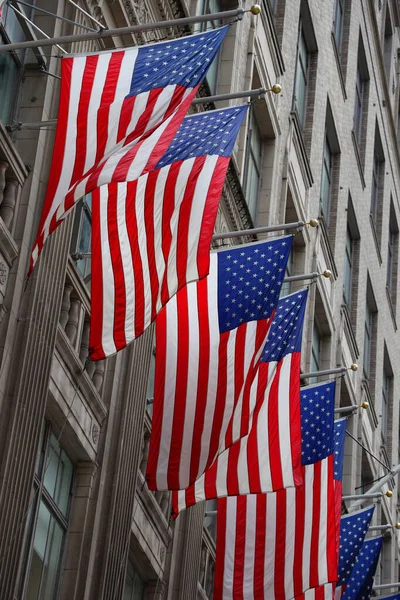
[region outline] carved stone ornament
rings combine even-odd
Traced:
[[[7,266],[2,260],[0,263],[0,285],[4,286],[5,285],[7,280],[8,270]]]
[[[97,444],[99,437],[99,431],[100,431],[99,427],[95,422],[92,427],[92,439],[94,444]]]

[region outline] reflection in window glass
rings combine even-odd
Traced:
[[[344,300],[349,310],[351,306],[351,291],[352,281],[353,259],[353,242],[349,228],[347,230],[345,252],[344,272],[343,293]]]

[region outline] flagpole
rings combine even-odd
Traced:
[[[89,32],[62,36],[46,39],[39,39],[0,45],[0,51],[5,51],[7,52],[21,49],[41,47],[92,40],[99,40],[111,37],[128,35],[153,30],[193,24],[237,17],[241,19],[246,12],[250,12],[255,15],[259,14],[261,10],[258,5],[254,5],[248,11],[241,8],[204,15],[200,15],[151,23],[148,23],[120,28],[106,29],[102,29],[97,32]]]
[[[380,498],[385,496],[389,498],[391,498],[393,494],[394,493],[390,490],[386,491],[388,492],[382,493],[384,492],[379,492],[371,493],[369,492],[364,494],[354,495],[342,496],[342,500],[344,501],[349,500],[362,500],[367,499]]]
[[[311,377],[315,377],[328,375],[335,374],[344,374],[345,372],[350,370],[354,372],[358,370],[358,365],[354,363],[349,367],[340,367],[324,370],[300,374],[300,379],[305,379]]]
[[[370,526],[368,530],[368,532],[373,531],[384,531],[391,528],[400,529],[400,523],[396,523],[395,525],[389,524],[380,525],[374,526]]]
[[[378,490],[386,483],[397,474],[400,470],[400,464],[398,464],[390,470],[391,471],[384,476],[368,490],[369,493],[373,493]],[[350,506],[349,508],[354,509],[363,504],[363,500],[366,496],[364,495]]]
[[[220,233],[214,234],[212,240],[214,241],[252,235],[256,235],[273,232],[280,231],[285,231],[295,229],[301,231],[305,225],[309,225],[312,227],[317,227],[318,223],[318,219],[312,219],[307,223],[301,221],[270,226],[227,232]]]
[[[383,584],[382,584],[374,586],[373,587],[374,590],[379,589],[388,589],[394,587],[400,587],[400,582],[393,582],[395,583]]]

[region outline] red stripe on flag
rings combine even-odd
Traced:
[[[166,365],[165,361],[160,361],[158,367],[155,371],[154,392],[154,408],[152,422],[152,434],[150,440],[150,445],[146,476],[149,489],[157,489],[156,480],[156,475],[160,449],[161,435],[164,411],[164,401],[158,402],[159,398],[164,398],[165,382]],[[157,351],[162,356],[166,356],[167,331],[166,316],[166,310],[164,309],[159,314],[156,323],[156,329]]]
[[[228,495],[237,496],[239,495],[238,463],[240,452],[240,441],[236,441],[230,448],[228,452],[227,478],[226,483]]]
[[[276,523],[275,546],[274,582],[274,599],[285,599],[285,568],[286,558],[285,554],[286,550],[286,535],[281,534],[287,530],[287,499],[285,491],[278,493],[276,500]]]
[[[177,298],[179,319],[177,333],[178,339],[177,348],[176,377],[175,390],[176,398],[182,398],[181,402],[175,401],[174,406],[169,457],[167,478],[168,484],[168,489],[179,489],[179,475],[185,417],[186,400],[191,400],[186,398],[187,383],[188,379],[189,349],[189,320],[187,288],[184,288]]]
[[[266,545],[267,510],[267,494],[258,494],[256,500],[256,517],[257,521],[256,526],[254,565],[254,579],[253,590],[254,598],[264,598],[265,559]]]
[[[212,463],[218,451],[220,440],[220,434],[222,427],[223,420],[226,402],[227,386],[227,349],[230,333],[231,332],[225,332],[220,335],[220,340],[218,352],[218,371],[217,388],[212,428],[210,437],[209,448],[209,453],[207,463],[207,467]]]
[[[280,373],[282,365],[282,361],[276,364],[276,369],[270,389],[268,404],[268,411],[269,435],[268,439],[271,474],[273,489],[279,489],[283,488],[282,464],[280,457],[281,455],[280,446],[279,427],[277,426],[279,422],[279,383]]]
[[[327,520],[327,548],[328,580],[333,581],[337,580],[338,556],[336,549],[336,537],[337,529],[336,516],[335,519],[329,518]],[[328,488],[327,493],[327,500],[328,513],[332,512],[330,507],[335,506],[334,473],[334,457],[332,454],[328,459],[328,480],[327,484]]]
[[[176,206],[174,201],[177,177],[178,177],[182,163],[182,161],[171,164],[165,184],[164,195],[165,201],[164,199],[162,210],[162,247],[165,265],[167,266],[172,242],[171,219]],[[164,305],[168,301],[169,297],[168,280],[168,273],[166,269],[161,286],[161,301]]]
[[[127,136],[127,130],[131,120],[134,107],[137,96],[129,96],[124,99],[121,111],[117,136],[117,144]]]
[[[115,290],[114,299],[114,325],[113,332],[115,346],[117,351],[126,346],[125,329],[126,307],[126,292],[124,272],[119,238],[117,209],[118,195],[118,186],[115,184],[109,184],[108,189],[107,220],[108,224],[108,239],[110,250],[111,260],[114,277],[114,286]]]
[[[95,163],[97,163],[103,158],[108,139],[110,106],[114,99],[120,73],[121,65],[125,52],[121,51],[112,53],[109,63],[100,103],[100,107],[97,116],[97,149]]]
[[[293,352],[291,359],[290,388],[289,392],[290,410],[290,428],[291,448],[292,462],[293,478],[295,486],[301,486],[303,483],[303,479],[301,463],[302,450],[301,431],[301,414],[300,391],[300,374],[301,352]]]
[[[237,496],[237,503],[236,528],[235,552],[233,578],[233,597],[236,600],[243,600],[243,584],[245,560],[246,536],[246,518],[247,496]]]
[[[202,222],[200,228],[200,234],[198,246],[197,258],[198,274],[200,279],[208,275],[209,268],[209,252],[219,203],[223,188],[225,178],[230,159],[230,157],[218,157],[209,189],[206,202],[204,208]]]
[[[322,474],[321,467],[321,460],[313,465],[314,476],[312,493],[313,497],[312,523],[311,532],[310,557],[310,587],[316,587],[319,582],[319,561],[315,558],[319,556],[320,517],[321,519],[321,478]]]
[[[305,490],[304,487],[296,490],[295,507],[295,513],[294,552],[294,565],[293,569],[294,581],[294,596],[298,596],[302,593],[304,588],[303,583],[303,568],[304,552],[305,520]],[[303,469],[302,467],[304,477],[304,466]],[[307,526],[311,526],[311,524],[307,524]]]
[[[192,202],[198,178],[201,172],[207,156],[196,157],[190,174],[187,183],[184,195],[179,212],[178,229],[177,239],[180,241],[177,245],[176,265],[178,284],[178,289],[182,288],[187,282],[188,247],[189,239],[189,226],[192,207]]]
[[[91,298],[91,317],[90,330],[89,353],[92,360],[100,360],[105,357],[102,345],[103,302],[103,284],[102,255],[100,229],[100,217],[99,213],[100,209],[100,189],[95,189],[92,195],[92,255],[91,259],[92,267]]]
[[[100,55],[86,56],[86,60],[81,89],[77,118],[76,149],[76,154],[74,168],[69,186],[74,185],[78,178],[82,176],[84,172],[85,161],[86,157],[87,143],[88,113],[89,107],[99,56]]]
[[[199,316],[199,329],[201,332],[199,339],[198,382],[200,383],[197,390],[195,416],[194,422],[192,448],[190,471],[190,481],[194,481],[199,474],[199,464],[200,460],[202,433],[204,428],[205,410],[206,412],[208,390],[209,368],[210,346],[210,328],[208,311],[202,311],[201,323]],[[197,283],[197,300],[198,306],[204,306],[207,301],[207,281],[204,279]]]
[[[158,274],[156,264],[156,259],[154,243],[155,236],[154,227],[154,209],[155,189],[159,173],[159,169],[148,174],[146,185],[144,200],[144,216],[146,235],[146,240],[148,268],[150,278],[151,298],[147,301],[152,304],[151,319],[153,320],[156,315],[156,303],[159,287]]]

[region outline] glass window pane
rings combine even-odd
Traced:
[[[5,52],[0,53],[0,88],[1,92],[0,97],[0,119],[4,125],[10,124],[13,116],[14,104],[15,95],[17,91],[19,76],[19,66],[11,53]],[[0,35],[0,43],[4,43],[4,39]]]
[[[123,600],[143,600],[146,586],[144,581],[140,577],[136,571],[132,563],[129,560],[128,564],[124,590]]]
[[[337,48],[340,54],[341,48],[342,37],[343,19],[343,5],[342,0],[336,0],[335,12],[334,25],[334,32]]]
[[[50,526],[51,517],[50,513],[43,503],[41,502],[34,535],[33,550],[27,587],[26,600],[37,600],[38,596],[45,559],[47,538]]]
[[[48,466],[45,473],[44,482],[45,487],[63,514],[66,515],[67,511],[71,484],[73,472],[73,466],[70,460],[61,448],[54,435],[50,435],[48,454]]]
[[[295,101],[296,108],[299,119],[302,126],[304,127],[305,115],[306,93],[306,87],[307,83],[299,62],[298,61],[297,67],[296,78]]]
[[[206,515],[204,518],[204,526],[210,534],[213,539],[215,539],[216,531],[216,515]],[[208,512],[217,511],[217,499],[206,500],[205,511]]]
[[[44,485],[47,490],[52,497],[54,496],[55,488],[56,484],[58,467],[59,463],[59,445],[54,435],[51,432],[50,436],[46,459],[44,481]]]
[[[40,600],[49,600],[55,598],[55,589],[58,575],[63,537],[63,531],[52,517],[48,534],[46,552],[43,571],[42,574],[42,583],[39,596]]]
[[[352,273],[352,263],[353,243],[349,229],[347,229],[346,245],[345,250],[344,275],[344,299],[348,307],[350,308],[351,293]]]

